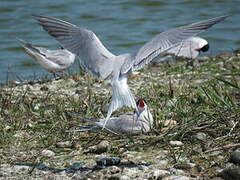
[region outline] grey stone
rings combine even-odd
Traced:
[[[227,168],[229,169],[224,169],[223,171],[219,173],[220,174],[218,175],[226,180],[239,180],[240,178],[240,168],[232,168],[234,169]]]
[[[172,146],[183,146],[184,144],[180,141],[171,141],[168,143]]]
[[[198,132],[195,136],[198,140],[205,141],[207,140],[207,134],[200,132]]]
[[[170,175],[170,172],[166,170],[155,170],[152,172],[150,172],[148,180],[155,180],[160,179],[167,175]]]
[[[57,148],[71,148],[72,146],[72,142],[70,141],[66,141],[62,142],[57,142],[56,145]]]
[[[240,165],[240,149],[238,149],[234,151],[230,154],[230,157],[229,162],[233,163],[237,165]]]
[[[51,157],[55,155],[55,153],[54,152],[50,150],[45,149],[43,150],[42,150],[41,154],[42,156]]]

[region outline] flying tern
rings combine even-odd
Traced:
[[[56,77],[56,72],[62,72],[67,69],[73,64],[75,59],[75,55],[66,49],[53,50],[49,50],[45,48],[32,45],[32,44],[24,40],[20,39],[18,39],[21,43],[26,53],[42,66],[43,68],[51,73],[53,73],[54,77]]]
[[[92,120],[85,118],[81,118],[82,120],[90,123],[94,125],[88,126],[82,126],[75,130],[70,130],[66,132],[80,132],[94,130],[101,130],[104,126],[105,123],[105,129],[115,134],[122,135],[135,135],[149,132],[153,126],[153,117],[144,99],[140,99],[136,102],[138,111],[133,112],[135,113],[129,112],[128,113],[118,116],[120,117],[113,117],[109,118],[109,120],[106,119]],[[107,121],[106,123],[104,122]]]
[[[114,55],[106,49],[94,32],[85,28],[81,28],[75,25],[57,18],[47,16],[33,15],[37,20],[39,24],[52,36],[61,43],[63,47],[80,57],[82,63],[85,67],[87,71],[91,72],[94,76],[105,79],[110,79],[112,88],[112,97],[106,119],[109,119],[112,113],[119,108],[123,106],[133,107],[133,108],[137,109],[133,94],[131,92],[127,84],[127,79],[129,74],[144,67],[146,64],[150,63],[153,59],[169,50],[169,49],[181,44],[182,41],[201,33],[215,24],[220,22],[227,18],[230,15],[226,15],[202,21],[168,30],[156,35],[153,39],[146,43],[138,50],[135,53],[129,54]]]

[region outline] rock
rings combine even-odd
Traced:
[[[119,167],[115,166],[112,166],[108,168],[108,169],[111,174],[115,174],[121,172],[121,169]]]
[[[190,169],[196,166],[195,164],[188,162],[181,162],[183,163],[178,163],[174,165],[174,168],[178,169],[182,169],[185,170]]]
[[[229,162],[233,163],[237,165],[240,165],[240,149],[238,149],[234,151],[230,154],[230,157]]]
[[[45,151],[44,149],[41,153],[42,156],[51,157],[55,155],[55,153],[53,151],[45,149]]]
[[[98,144],[94,146],[89,147],[89,151],[86,152],[88,153],[94,153],[99,154],[104,153],[109,151],[111,147],[109,142],[105,140],[102,141]]]
[[[196,98],[192,98],[191,101],[192,104],[196,104],[200,101]]]
[[[118,176],[111,176],[106,179],[108,180],[120,180],[122,179]]]
[[[138,176],[140,171],[136,168],[125,168],[123,172],[123,174],[127,175],[128,176],[133,178],[134,177]]]
[[[16,165],[12,167],[14,170],[14,171],[19,172],[27,172],[32,169],[31,168],[30,166],[22,165]]]
[[[232,169],[228,168],[229,169],[225,169],[221,172],[219,174],[220,177],[224,178],[224,180],[239,180],[240,178],[240,168],[236,168]]]
[[[174,107],[176,102],[177,102],[177,99],[170,99],[172,100],[169,100],[166,102],[166,106],[169,107]]]
[[[164,168],[168,168],[169,164],[169,161],[167,160],[160,160],[157,164],[158,167],[163,169]]]
[[[39,110],[41,106],[41,104],[39,103],[37,104],[32,108],[36,111]]]
[[[101,170],[100,169],[100,173],[107,175],[112,174],[116,174],[122,171],[121,170],[119,167],[115,166],[111,166],[106,168],[105,168]]]
[[[177,123],[177,121],[173,120],[165,120],[163,124],[164,127],[171,127],[176,125]]]
[[[164,176],[169,175],[170,175],[170,172],[166,170],[155,170],[149,174],[149,176],[148,180],[153,180],[162,179]]]
[[[40,90],[43,91],[49,91],[49,88],[45,85],[41,87]]]
[[[186,174],[183,170],[179,169],[171,168],[169,171],[172,173],[170,174],[177,175],[186,175]]]
[[[7,126],[4,127],[4,130],[8,131],[8,130],[12,129],[12,127],[7,125]]]
[[[121,160],[120,158],[116,157],[104,157],[106,158],[101,158],[96,160],[97,166],[104,166],[102,167],[106,166],[109,166],[116,165],[120,164]]]
[[[29,138],[30,136],[30,134],[24,131],[17,131],[17,133],[13,135],[14,137],[21,138]]]
[[[180,141],[171,141],[169,142],[171,146],[183,146],[184,144]]]
[[[143,171],[147,171],[149,168],[147,166],[143,165],[139,165],[138,168],[139,170]]]
[[[72,164],[69,168],[70,169],[76,170],[80,170],[83,166],[85,163],[81,162],[80,163],[76,162]]]
[[[71,141],[65,141],[63,142],[57,142],[56,145],[57,148],[71,148],[73,145]]]
[[[195,136],[198,140],[202,141],[206,141],[207,139],[207,134],[200,132],[198,132]]]
[[[190,177],[184,176],[179,175],[181,176],[170,175],[172,176],[168,176],[161,179],[164,180],[190,180]]]
[[[123,175],[119,178],[122,180],[131,180],[131,178],[130,177],[126,175]]]
[[[75,92],[75,94],[82,95],[80,94],[84,94],[84,92],[86,92],[81,89],[77,89]]]

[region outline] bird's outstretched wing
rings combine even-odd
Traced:
[[[106,49],[95,34],[91,31],[83,28],[81,28],[75,25],[59,19],[46,16],[32,15],[37,19],[39,23],[43,28],[45,30],[52,36],[60,42],[62,46],[71,52],[75,54],[81,58],[81,62],[87,70],[97,77],[106,78],[112,71],[113,59],[115,56]]]
[[[165,31],[157,35],[151,40],[142,46],[133,56],[133,57],[128,59],[123,66],[121,70],[121,73],[127,73],[131,68],[133,72],[134,71],[142,68],[156,57],[170,49],[178,45],[184,40],[194,36],[206,30],[211,27],[215,24],[220,22],[230,16],[231,15],[223,15],[225,16],[221,16],[206,20],[201,21],[194,23]]]

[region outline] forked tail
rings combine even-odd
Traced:
[[[119,77],[121,78],[113,81],[112,82],[112,99],[110,105],[108,109],[108,112],[105,123],[105,125],[107,121],[110,117],[113,112],[119,108],[124,107],[122,106],[132,107],[137,109],[135,99],[134,101],[134,97],[131,92],[127,84],[127,76],[123,76],[125,77]],[[104,126],[103,129],[105,126],[104,124]]]
[[[22,39],[18,39],[22,44],[22,45],[26,51],[27,54],[34,58],[37,58],[35,57],[40,55],[44,56],[46,55],[42,54],[38,48],[34,46],[30,43]]]

